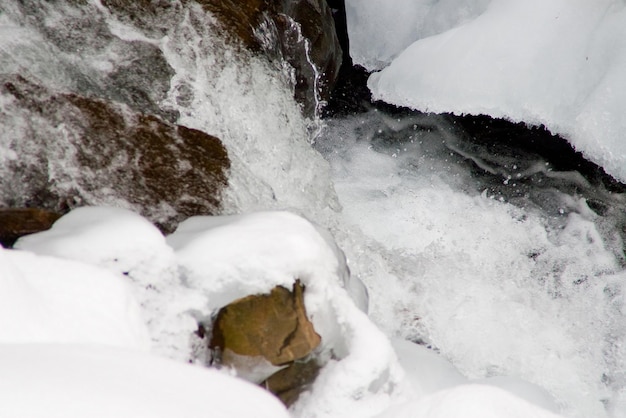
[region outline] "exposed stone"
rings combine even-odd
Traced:
[[[295,71],[295,98],[303,107],[303,112],[308,115],[314,115],[321,109],[321,101],[327,101],[337,78],[343,55],[335,29],[332,12],[325,0],[244,0],[240,1],[226,0],[197,0],[200,4],[218,18],[226,30],[235,38],[241,41],[249,49],[266,53],[271,59],[284,60],[290,64]],[[315,65],[315,70],[311,65],[312,61]]]
[[[300,394],[309,389],[311,385],[319,374],[320,368],[318,363],[314,358],[307,361],[296,361],[287,367],[275,373],[262,383],[262,386],[275,395],[288,407],[292,405],[299,398]]]
[[[10,248],[19,237],[49,229],[55,221],[61,217],[60,214],[44,210],[33,208],[0,208],[0,244],[6,248]]]
[[[220,310],[213,324],[211,339],[209,345],[211,349],[222,353],[221,364],[230,365],[240,360],[233,356],[229,356],[229,352],[234,352],[237,356],[262,357],[275,366],[284,365],[307,356],[318,346],[321,340],[306,315],[303,296],[304,286],[298,281],[294,284],[292,292],[282,286],[275,287],[268,295],[252,295],[233,302]]]
[[[180,220],[195,215],[217,213],[220,207],[220,193],[227,183],[226,175],[230,164],[226,151],[219,139],[197,130],[169,123],[155,116],[135,112],[123,104],[69,94],[56,93],[18,76],[5,76],[0,79],[0,93],[5,97],[5,108],[11,116],[0,114],[0,121],[6,132],[0,135],[0,149],[11,150],[13,155],[0,169],[0,204],[7,206],[39,207],[63,213],[75,206],[106,204],[132,208],[158,225],[166,232],[172,231]]]

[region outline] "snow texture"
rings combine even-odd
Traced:
[[[259,387],[216,371],[188,365],[132,350],[115,349],[96,345],[48,344],[0,344],[0,400],[0,415],[17,418],[61,418],[75,417],[106,418],[115,417],[124,418],[197,417],[232,418],[237,417],[288,418],[288,414],[280,402]]]
[[[33,254],[28,252],[4,250],[0,246],[0,343],[96,343],[145,350],[149,348],[148,335],[137,303],[128,284],[122,279],[108,272],[86,264]]]

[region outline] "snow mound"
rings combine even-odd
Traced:
[[[40,254],[85,262],[109,271],[128,280],[132,285],[133,291],[142,308],[142,316],[148,327],[153,343],[153,350],[168,357],[184,360],[189,358],[189,337],[197,328],[197,322],[188,312],[205,304],[205,299],[190,292],[181,285],[178,273],[178,264],[172,248],[167,245],[165,238],[157,228],[146,219],[130,210],[110,207],[82,207],[73,210],[55,222],[51,229],[20,238],[14,247]]]
[[[0,343],[30,343],[37,342],[60,343],[96,343],[144,350],[149,348],[147,334],[139,308],[130,288],[120,277],[92,266],[77,262],[37,255],[22,251],[5,250],[0,248]]]
[[[0,381],[0,392],[2,396],[2,415],[18,418],[44,418],[113,417],[123,418],[196,417],[230,418],[237,417],[284,418],[289,416],[278,400],[259,387],[216,371],[188,365],[152,356],[145,353],[97,346],[81,345],[50,344],[19,345],[0,345],[0,367],[2,374]]]
[[[182,278],[186,285],[207,296],[209,313],[238,298],[251,294],[268,293],[275,285],[290,288],[297,278],[305,285],[305,307],[316,331],[323,338],[317,354],[329,361],[322,369],[310,392],[303,394],[292,409],[297,417],[369,417],[385,409],[394,397],[402,393],[403,376],[389,341],[354,303],[345,289],[345,266],[325,237],[308,220],[288,212],[260,212],[251,214],[216,217],[193,217],[180,224],[176,232],[166,239],[175,250],[181,267]]]
[[[371,76],[369,82],[374,98],[428,112],[466,114],[483,114],[536,125],[544,125],[553,133],[562,135],[579,151],[619,180],[626,181],[626,145],[621,134],[626,130],[626,120],[621,116],[626,110],[626,10],[623,2],[616,0],[492,0],[483,13],[466,22],[436,35],[418,39],[395,58],[387,68]],[[434,6],[426,5],[417,11],[402,9],[395,12],[423,13]],[[468,3],[458,0],[445,3],[451,7]]]
[[[378,418],[556,418],[560,416],[533,405],[502,389],[492,386],[473,384],[468,384],[437,392],[433,395],[392,408],[385,413]]]

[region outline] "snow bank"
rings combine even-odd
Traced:
[[[238,417],[285,418],[289,416],[280,402],[259,387],[216,371],[187,365],[138,352],[87,345],[12,344],[0,346],[0,391],[2,402],[0,409],[3,416],[37,418],[117,417],[121,418],[198,417],[230,418]]]
[[[189,337],[198,326],[188,311],[204,306],[204,298],[194,295],[182,286],[178,274],[178,264],[172,248],[167,245],[165,238],[157,228],[143,217],[129,210],[110,207],[82,207],[73,210],[58,220],[51,229],[20,238],[14,247],[45,255],[85,262],[109,271],[121,277],[129,278],[135,295],[142,307],[142,318],[147,323],[155,351],[167,356],[183,360],[189,357]]]
[[[146,350],[150,345],[139,307],[130,289],[122,279],[106,271],[81,263],[43,256],[21,251],[2,250],[0,246],[0,343],[27,343],[38,342],[61,343],[95,343]]]
[[[471,384],[458,386],[447,390],[438,392],[425,398],[392,408],[385,413],[378,418],[555,418],[559,416],[529,403],[501,389],[491,386]]]
[[[369,79],[374,98],[428,112],[450,112],[460,114],[484,114],[537,125],[543,124],[551,131],[567,138],[575,148],[619,180],[626,181],[626,143],[622,138],[626,123],[622,115],[626,110],[626,10],[623,2],[618,0],[492,0],[483,13],[438,35],[416,34],[421,38],[408,47],[386,68]],[[452,11],[455,7],[469,3],[458,0],[435,6],[427,4],[417,10],[398,8],[396,14],[425,14],[437,7],[445,7]],[[470,2],[475,10],[481,10],[482,1]],[[368,25],[367,16],[354,24]],[[372,33],[371,40],[381,35]],[[392,35],[398,31],[393,25]],[[374,0],[366,4],[377,4]]]
[[[344,288],[346,275],[345,266],[337,256],[336,252],[312,224],[299,216],[286,212],[260,212],[241,216],[193,217],[184,222],[166,240],[175,250],[181,266],[182,277],[187,286],[203,293],[209,301],[209,312],[245,295],[269,292],[275,286],[291,287],[297,278],[306,286],[305,305],[308,314],[322,340],[318,354],[323,358],[332,359],[323,367],[310,392],[303,394],[293,408],[295,415],[305,417],[369,417],[385,409],[393,399],[402,393],[402,374],[389,341],[354,303]]]

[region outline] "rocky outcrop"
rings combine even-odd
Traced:
[[[80,96],[75,94],[57,93],[18,76],[5,76],[0,81],[0,92],[11,117],[0,114],[0,121],[5,130],[21,134],[0,136],[0,148],[6,153],[5,162],[1,167],[0,196],[5,206],[39,207],[62,213],[73,207],[85,205],[111,205],[132,208],[148,218],[167,232],[173,230],[178,221],[193,215],[216,213],[220,207],[220,193],[227,183],[227,173],[230,163],[225,149],[218,139],[199,131],[167,122],[156,116],[136,112],[122,104]]]
[[[257,382],[264,381],[263,385],[282,399],[287,404],[293,403],[303,389],[315,379],[319,368],[314,358],[303,362],[321,342],[320,336],[316,333],[306,314],[303,295],[305,287],[297,280],[291,291],[281,286],[275,287],[268,295],[252,295],[235,301],[220,310],[213,323],[209,346],[213,354],[214,362],[234,368],[241,376]]]
[[[242,1],[224,0],[197,0],[201,5],[217,17],[227,32],[249,49],[262,52],[278,62],[285,61],[294,69],[295,98],[303,107],[303,112],[310,116],[320,113],[324,101],[328,100],[341,66],[343,53],[336,32],[332,12],[325,0],[246,0]]]
[[[19,237],[49,229],[55,221],[61,217],[60,214],[48,211],[32,208],[0,208],[0,245],[6,248],[10,248]]]

